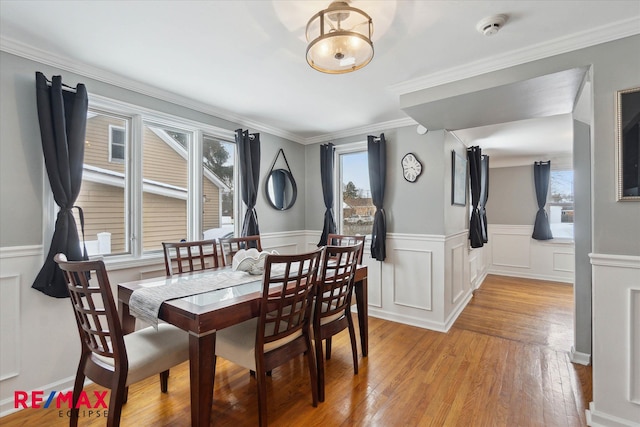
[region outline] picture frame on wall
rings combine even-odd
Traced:
[[[457,151],[452,150],[452,167],[451,204],[453,205],[466,206],[467,173],[467,159],[455,152]]]
[[[617,186],[617,201],[640,201],[640,87],[617,91],[616,128],[616,164]]]

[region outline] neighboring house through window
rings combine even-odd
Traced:
[[[574,235],[574,207],[573,174],[573,170],[552,170],[550,176],[550,184],[548,200],[549,218],[552,234],[554,239],[573,239]]]
[[[239,202],[234,191],[237,178],[234,163],[236,158],[233,132],[185,119],[97,97],[90,100],[87,124],[83,180],[77,203],[84,210],[85,236],[89,255],[114,255],[116,259],[139,258],[149,253],[162,251],[162,241],[198,240],[207,237],[234,234]]]
[[[367,142],[336,146],[336,156],[335,179],[336,187],[334,195],[335,199],[334,204],[337,229],[339,233],[350,235],[367,235],[371,233],[375,208],[372,201],[369,180]]]
[[[126,133],[126,129],[127,128],[113,125],[109,125],[109,161],[111,162],[124,163],[125,159],[125,149]]]

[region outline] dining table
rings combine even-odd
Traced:
[[[231,266],[217,268],[165,277],[152,278],[118,284],[118,305],[123,334],[135,331],[136,317],[130,303],[141,298],[152,296],[155,291],[176,286],[184,288],[193,283],[199,284],[197,294],[157,300],[157,319],[172,324],[187,332],[189,336],[189,358],[190,378],[191,426],[210,426],[215,370],[215,345],[216,331],[242,322],[258,316],[262,292],[262,277],[258,275],[239,284],[233,283],[228,286],[220,283],[220,277],[231,272]],[[361,347],[363,357],[368,356],[368,298],[367,267],[359,264],[355,273],[354,288]],[[217,283],[218,289],[206,291],[201,285],[208,282]]]

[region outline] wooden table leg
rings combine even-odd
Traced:
[[[125,335],[130,333],[135,330],[135,317],[130,314],[129,305],[119,300],[118,303],[118,309],[122,331]]]
[[[213,390],[215,371],[215,332],[200,336],[190,333],[189,337],[190,369],[191,420],[192,427],[209,427],[211,419],[211,414],[213,399]]]
[[[358,315],[358,320],[363,357],[367,357],[368,353],[368,284],[366,276],[358,284],[357,282],[355,288],[357,309]]]

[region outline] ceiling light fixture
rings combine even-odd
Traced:
[[[306,29],[306,36],[308,43],[306,54],[307,61],[312,68],[325,73],[334,74],[340,74],[355,71],[367,65],[373,57],[374,50],[371,38],[373,31],[373,26],[371,17],[361,10],[350,6],[346,1],[333,1],[328,8],[317,13],[309,20]]]

